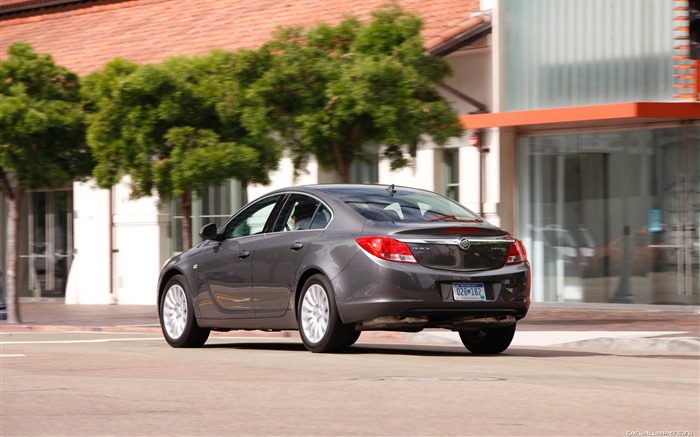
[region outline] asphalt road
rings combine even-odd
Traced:
[[[4,436],[216,436],[220,435],[245,436],[386,436],[489,435],[569,436],[700,435],[700,361],[697,353],[605,350],[515,346],[498,356],[476,356],[455,345],[393,343],[376,339],[361,340],[344,354],[313,354],[305,350],[297,338],[249,338],[214,335],[202,349],[172,349],[154,332],[66,332],[1,330],[0,432]]]

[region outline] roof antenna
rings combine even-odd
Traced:
[[[393,196],[396,192],[395,186],[396,185],[392,184],[388,187],[387,187],[386,191],[393,197]]]

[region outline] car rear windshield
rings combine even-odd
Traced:
[[[410,222],[416,223],[421,222],[484,222],[479,216],[455,201],[435,194],[410,192],[405,194],[399,192],[393,195],[373,194],[355,195],[342,198],[345,202],[367,219],[375,221]]]

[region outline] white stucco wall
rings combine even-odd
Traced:
[[[65,304],[112,304],[112,297],[110,291],[109,265],[110,261],[109,248],[109,191],[97,188],[93,181],[87,182],[77,182],[73,184],[74,224],[74,258],[72,262],[68,278],[65,297]]]
[[[493,96],[494,84],[492,78],[493,65],[492,38],[488,35],[467,48],[447,56],[454,73],[445,82],[453,88],[485,105],[489,112],[494,112],[494,101]],[[501,225],[500,209],[501,195],[501,184],[503,176],[512,180],[513,175],[501,175],[500,139],[497,130],[486,130],[482,137],[484,145],[490,151],[484,155],[484,181],[483,208],[485,219],[496,225]],[[469,145],[468,140],[472,132],[467,125],[468,130],[463,138],[453,141],[448,145],[459,147],[460,173],[460,202],[477,213],[481,210],[480,185],[481,181],[479,149]],[[448,91],[442,93],[460,115],[468,114],[477,110],[474,106]]]
[[[391,170],[389,160],[383,160],[379,162],[378,183],[388,185],[393,184],[397,186],[406,186],[430,190],[435,188],[434,150],[432,145],[420,147],[417,151],[415,159],[406,154],[406,157],[409,161],[409,166],[396,170]]]
[[[118,304],[156,304],[157,289],[157,280],[163,261],[162,229],[167,229],[168,222],[167,216],[159,214],[158,201],[157,197],[150,197],[138,199],[131,199],[127,178],[122,183],[114,187],[113,199],[114,203],[114,293]]]
[[[168,236],[167,231],[168,222],[167,216],[159,213],[157,199],[153,197],[131,200],[127,178],[112,189],[111,203],[112,220],[110,222],[110,190],[100,189],[95,186],[94,181],[74,184],[74,241],[75,253],[68,281],[65,300],[66,304],[124,304],[155,305],[157,280],[160,268],[167,255]],[[110,235],[113,235],[114,254],[110,253]]]
[[[452,76],[443,81],[449,86],[486,105],[489,111],[493,112],[492,89],[492,59],[490,43],[492,37],[486,36],[475,42],[474,46],[449,55],[447,59],[452,67]],[[442,92],[443,96],[449,101],[454,109],[460,114],[467,114],[477,109],[469,103],[448,92]]]
[[[247,191],[249,201],[254,200],[273,190],[287,187],[319,183],[319,172],[317,162],[310,158],[305,170],[298,175],[294,176],[293,164],[287,153],[285,152],[277,170],[270,175],[271,183],[267,185],[255,184],[249,185]]]

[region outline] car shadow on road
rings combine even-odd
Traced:
[[[541,358],[610,356],[620,355],[644,358],[685,359],[699,360],[699,356],[690,354],[661,354],[639,353],[635,351],[622,351],[616,350],[604,351],[555,349],[551,348],[535,348],[513,347],[497,355],[477,355],[457,346],[408,344],[376,344],[359,342],[339,354],[349,355],[393,355],[416,356],[449,357],[461,357],[470,356],[474,358],[520,357]],[[205,349],[263,350],[274,351],[303,352],[309,353],[302,343],[286,342],[237,342],[233,339],[231,342],[206,344]]]

